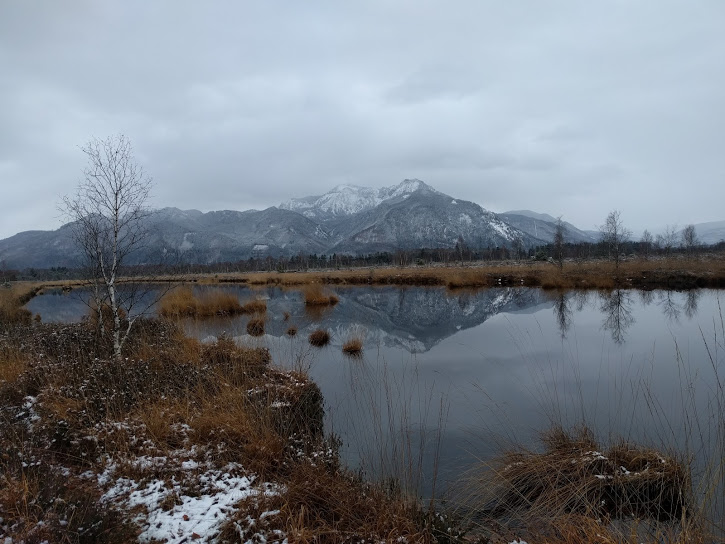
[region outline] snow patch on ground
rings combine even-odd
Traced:
[[[124,510],[139,511],[136,521],[142,529],[138,542],[149,542],[160,541],[178,544],[195,540],[210,542],[217,537],[223,521],[229,519],[239,501],[254,496],[279,494],[279,487],[268,483],[254,484],[254,476],[240,474],[241,466],[230,464],[225,471],[209,470],[193,477],[198,488],[191,494],[186,485],[182,485],[182,478],[175,476],[169,481],[156,479],[140,482],[127,478],[118,478],[101,500],[112,502]],[[199,465],[193,461],[184,461],[180,467],[186,471],[196,470]],[[108,481],[108,475],[101,475],[99,481]],[[276,512],[266,512],[266,516],[276,515]]]

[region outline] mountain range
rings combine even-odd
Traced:
[[[129,256],[129,264],[158,263],[163,255],[171,255],[174,262],[209,264],[217,262],[232,262],[253,257],[276,257],[303,254],[364,254],[395,251],[400,249],[453,248],[462,243],[471,248],[510,247],[520,242],[525,248],[552,241],[556,218],[522,209],[497,215],[472,202],[451,197],[416,179],[407,179],[396,185],[377,189],[343,184],[322,195],[291,199],[275,207],[259,210],[206,212],[165,208],[153,211],[147,219],[150,236],[143,248]],[[0,241],[0,267],[13,269],[79,266],[82,255],[72,240],[73,224],[67,224],[54,231],[25,231]],[[597,238],[596,233],[581,230],[566,222],[566,242],[594,242]]]

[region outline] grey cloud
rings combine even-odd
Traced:
[[[92,137],[122,132],[131,138],[138,158],[156,181],[154,204],[204,209],[266,207],[290,197],[322,193],[341,182],[380,186],[415,176],[457,197],[475,201],[496,211],[527,208],[559,215],[584,228],[616,207],[634,229],[654,225],[723,219],[719,202],[725,198],[725,134],[725,72],[720,68],[725,54],[725,4],[715,0],[691,4],[670,0],[654,3],[515,2],[473,1],[455,4],[403,1],[278,3],[109,1],[74,0],[69,2],[0,3],[0,158],[0,238],[25,229],[58,227],[57,198],[73,190],[84,162],[78,147]]]

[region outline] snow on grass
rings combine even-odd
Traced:
[[[212,542],[217,537],[221,525],[235,510],[235,504],[244,499],[261,495],[268,496],[280,494],[280,487],[269,483],[255,484],[255,476],[242,474],[241,465],[231,464],[224,470],[208,470],[199,474],[181,474],[173,476],[170,482],[158,479],[139,482],[129,478],[118,478],[112,487],[106,491],[102,500],[111,502],[121,509],[138,513],[135,519],[141,529],[138,542],[157,542],[177,543],[193,541]],[[189,470],[199,467],[195,462],[182,462],[182,469]],[[264,516],[273,516],[279,512],[265,512]],[[189,478],[193,479],[194,486],[190,486]],[[104,474],[99,480],[108,480]]]

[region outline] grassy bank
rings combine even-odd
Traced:
[[[186,337],[169,321],[139,320],[124,363],[116,364],[87,324],[61,325],[2,323],[0,335],[0,538],[15,542],[128,542],[147,541],[290,542],[436,542],[434,522],[416,501],[379,486],[368,484],[341,466],[334,443],[328,442],[322,434],[322,399],[318,388],[302,373],[275,369],[265,348],[244,348],[223,337],[209,345]]]
[[[566,262],[561,270],[552,263],[528,261],[523,262],[473,263],[457,266],[426,266],[402,268],[373,268],[280,273],[276,272],[235,274],[231,273],[192,278],[206,283],[240,283],[252,285],[265,285],[298,286],[312,284],[351,285],[435,285],[456,288],[507,286],[537,286],[545,288],[612,288],[617,287],[679,289],[686,289],[698,287],[725,287],[725,259],[719,256],[705,256],[686,258],[679,256],[671,259],[635,260],[625,260],[617,267],[609,261]]]

